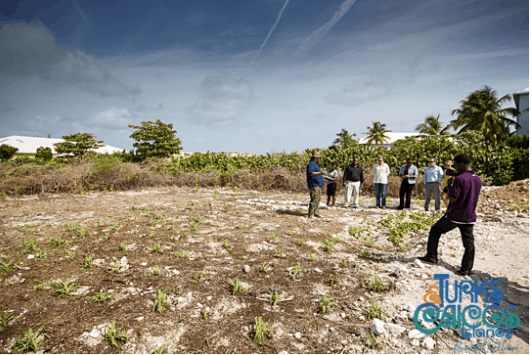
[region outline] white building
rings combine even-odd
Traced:
[[[382,146],[388,148],[386,149],[391,149],[391,144],[399,140],[414,136],[418,136],[421,134],[417,132],[413,133],[397,132],[387,132],[389,133],[385,133],[385,136],[389,137],[389,139],[385,141],[383,145]],[[361,138],[357,141],[361,144],[367,144],[368,142],[368,136],[366,136]],[[373,147],[380,147],[381,145],[379,144],[375,145],[375,142],[372,142],[371,145]]]
[[[52,152],[55,156],[57,154],[55,150],[54,143],[59,143],[64,141],[64,139],[45,138],[37,137],[13,136],[8,136],[10,137],[0,138],[0,145],[6,144],[13,147],[18,148],[16,155],[35,155],[38,148],[41,147],[48,147],[52,149]],[[111,146],[105,145],[99,148],[94,152],[102,154],[112,154],[116,152],[121,152],[124,150]]]
[[[520,113],[517,118],[517,123],[522,127],[516,130],[516,134],[523,135],[529,135],[529,111],[528,113],[529,105],[529,88],[527,88],[522,91],[514,93],[513,95],[516,107],[516,108]]]

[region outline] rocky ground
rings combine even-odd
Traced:
[[[39,345],[37,352],[66,353],[182,353],[360,353],[486,353],[498,339],[465,340],[451,330],[441,330],[428,337],[415,329],[412,319],[415,308],[422,303],[430,285],[437,285],[433,273],[449,273],[451,280],[465,280],[452,272],[464,253],[457,229],[442,237],[440,248],[442,261],[438,266],[417,263],[414,258],[425,253],[429,224],[439,217],[434,212],[424,213],[419,200],[413,201],[414,209],[402,212],[393,208],[382,210],[373,208],[373,198],[366,196],[357,210],[338,207],[321,209],[322,219],[309,221],[306,217],[308,197],[302,194],[205,189],[161,188],[138,191],[101,193],[85,195],[52,195],[2,200],[0,204],[0,329],[0,352],[11,352],[14,345],[24,346],[25,329],[31,328]],[[510,339],[496,352],[529,353],[529,248],[528,183],[500,188],[485,188],[478,209],[479,220],[475,228],[476,256],[474,280],[499,279],[505,297],[502,305],[515,304],[521,321]],[[390,239],[391,228],[402,222],[411,223],[419,231],[410,231],[395,246]],[[255,322],[260,316],[274,335],[265,330],[263,346]],[[398,205],[397,199],[390,199],[388,206]]]

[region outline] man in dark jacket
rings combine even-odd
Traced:
[[[434,264],[438,263],[438,246],[441,235],[459,227],[465,251],[462,260],[461,267],[456,274],[463,276],[470,275],[473,267],[475,248],[474,243],[473,228],[476,221],[476,216],[475,212],[482,184],[481,180],[471,168],[471,160],[466,154],[459,154],[454,159],[454,164],[459,174],[454,178],[454,182],[448,181],[448,192],[450,203],[445,215],[430,229],[427,247],[427,255],[417,258],[424,262]]]
[[[319,165],[321,158],[321,153],[314,153],[311,160],[307,166],[306,177],[307,175],[307,183],[309,190],[311,199],[309,205],[308,218],[316,217],[321,218],[318,212],[321,194],[321,187],[324,186],[324,180],[323,175],[326,175],[326,172],[322,171]]]
[[[353,208],[359,208],[358,204],[359,198],[360,188],[360,184],[364,182],[363,170],[359,163],[359,158],[353,158],[352,163],[348,166],[346,168],[344,172],[343,179],[344,186],[346,187],[345,192],[344,206],[348,207],[351,195],[355,194],[354,195],[354,201]]]

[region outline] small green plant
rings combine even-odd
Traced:
[[[368,258],[370,257],[370,254],[365,250],[361,250],[359,254],[361,257]]]
[[[200,272],[195,274],[196,277],[197,278],[189,281],[196,284],[199,284],[207,275],[207,271],[208,270],[204,269]]]
[[[261,272],[268,273],[270,266],[270,265],[265,263],[259,266],[259,272]]]
[[[287,234],[292,235],[293,233],[291,229],[288,229],[287,232]]]
[[[110,235],[109,236],[109,232],[104,232],[104,234],[101,238],[102,241],[106,241],[108,240]]]
[[[119,250],[124,253],[126,253],[128,251],[128,247],[127,242],[121,242],[119,245]]]
[[[361,236],[363,232],[368,230],[370,228],[366,227],[358,226],[354,226],[349,228],[349,234],[358,238],[359,237]]]
[[[163,218],[163,214],[161,213],[156,213],[154,216],[155,219],[159,219]]]
[[[237,226],[238,229],[243,229],[244,228],[244,224],[243,223],[239,223]]]
[[[156,349],[155,349],[153,354],[163,354],[164,352],[165,347],[163,346],[161,347],[160,347]]]
[[[235,278],[234,280],[229,279],[229,283],[231,284],[232,288],[232,294],[235,295],[239,293],[241,293],[246,294],[245,289],[240,282],[240,280]]]
[[[76,231],[76,237],[80,238],[84,238],[88,233],[86,229],[85,228],[81,228]]]
[[[156,265],[153,270],[150,276],[155,277],[156,277],[160,276],[162,271],[161,268]]]
[[[276,307],[280,297],[279,293],[276,291],[274,291],[271,296],[271,300],[272,308],[273,309]]]
[[[157,235],[158,234],[154,231],[152,231],[149,233],[149,237],[152,238],[156,237]]]
[[[337,244],[338,240],[336,240],[336,238],[331,241],[325,238],[322,243],[323,246],[327,252],[331,252],[336,244]]]
[[[383,284],[382,280],[377,276],[374,276],[373,279],[368,280],[367,278],[365,281],[365,285],[369,291],[374,291],[378,292],[382,290],[384,285]]]
[[[157,290],[157,293],[152,310],[160,313],[164,313],[166,305],[172,305],[168,302],[167,301],[167,297],[166,293],[159,290]]]
[[[94,268],[93,261],[95,257],[94,255],[89,255],[84,259],[84,263],[83,268]]]
[[[118,221],[117,223],[113,223],[111,227],[113,230],[117,230],[119,228],[119,224],[120,224]]]
[[[62,235],[60,237],[52,238],[50,241],[50,246],[54,248],[56,247],[63,248],[66,242]]]
[[[39,346],[42,344],[42,341],[39,341],[38,338],[41,334],[45,332],[45,328],[40,326],[34,334],[32,328],[26,329],[28,330],[23,331],[23,336],[16,341],[12,348],[13,353],[23,352],[27,352],[31,351],[37,354]]]
[[[23,241],[22,245],[24,248],[24,253],[27,254],[31,254],[36,252],[38,248],[38,244],[37,240],[33,239],[28,240],[24,241]]]
[[[105,221],[99,221],[98,224],[99,227],[105,226]]]
[[[71,251],[67,250],[66,253],[67,253],[66,257],[70,260],[71,260],[75,259],[76,255],[76,251]]]
[[[327,280],[327,281],[331,287],[332,285],[333,287],[334,283],[335,283],[339,281],[340,277],[339,273],[334,275],[330,274],[328,279]]]
[[[312,254],[308,254],[308,256],[311,261],[315,261],[317,256],[317,254],[315,253],[310,253]]]
[[[48,258],[49,255],[47,250],[38,248],[36,252],[37,252],[38,258],[39,260],[43,260],[47,258]]]
[[[373,348],[376,347],[377,343],[377,337],[379,336],[372,332],[374,331],[369,330],[369,339],[370,343],[366,346],[369,348]]]
[[[17,319],[14,318],[13,308],[8,308],[3,314],[0,318],[0,332],[3,332],[8,326],[14,326],[16,323]],[[10,325],[9,324],[9,322],[13,319],[14,319],[14,323]],[[2,308],[1,306],[0,309]]]
[[[70,223],[67,227],[67,232],[73,232],[77,230],[79,226],[75,223]]]
[[[365,309],[365,315],[369,318],[371,319],[378,318],[382,320],[389,317],[386,313],[381,310],[371,299],[370,301],[371,305]]]
[[[276,242],[278,239],[278,237],[274,234],[269,237],[269,238],[272,242]]]
[[[119,274],[120,272],[121,265],[119,264],[115,264],[112,269],[107,271],[110,274]]]
[[[111,324],[112,325],[107,325],[105,334],[103,335],[104,339],[108,344],[116,347],[121,349],[122,348],[121,344],[118,343],[121,342],[125,343],[129,338],[125,332],[116,330],[116,324],[114,320],[113,320]]]
[[[132,232],[134,235],[138,235],[140,231],[138,228],[137,229],[133,229]]]
[[[276,255],[278,258],[282,258],[283,256],[283,250],[281,249],[277,249],[279,250],[275,250]]]
[[[227,249],[228,247],[228,239],[226,239],[228,238],[224,239],[223,243],[223,247]]]
[[[348,266],[347,260],[344,258],[343,257],[340,261],[343,266],[346,267]]]
[[[51,285],[54,293],[58,293],[59,294],[59,298],[64,298],[71,297],[72,295],[72,291],[78,290],[79,286],[79,285],[75,283],[69,285],[69,280],[65,281],[62,281],[54,283]]]
[[[375,243],[375,241],[371,240],[366,238],[365,241],[366,245],[369,247],[373,247]]]
[[[151,247],[149,252],[152,253],[156,253],[160,250],[161,246],[161,245],[162,244],[159,243],[155,244]]]
[[[13,271],[13,266],[12,268],[14,261],[12,260],[10,261],[4,262],[0,262],[0,274],[1,276],[5,276],[8,272]]]
[[[234,186],[234,191],[236,196],[239,196],[239,188],[236,186]]]
[[[300,265],[300,262],[298,262],[297,265],[291,267],[293,268],[290,272],[292,281],[293,279],[294,281],[297,275],[302,269]]]
[[[34,287],[34,291],[38,291],[46,289],[46,286],[47,288],[49,282],[46,280],[41,281],[35,280],[33,281],[37,283],[36,287],[35,285]]]
[[[202,318],[206,320],[207,319],[208,319],[213,316],[213,313],[208,311],[207,307],[203,307],[203,309],[201,311]]]
[[[143,211],[143,215],[146,217],[150,217],[151,213],[152,212],[148,209],[146,209]]]
[[[270,338],[273,338],[274,334],[273,329],[269,328],[268,324],[263,321],[262,317],[255,317],[254,322],[255,328],[255,332],[253,336],[253,341],[257,342],[261,345],[264,345],[264,335],[269,335]]]
[[[189,257],[190,251],[183,251],[179,252],[176,252],[175,255],[176,258],[180,258],[189,259]]]
[[[320,302],[322,305],[322,313],[324,314],[326,314],[330,307],[331,309],[335,307],[335,304],[333,303],[324,296],[321,297]]]
[[[103,302],[114,297],[114,293],[112,292],[97,292],[91,297],[91,301],[97,304],[98,308],[99,307],[101,306]]]
[[[304,245],[306,241],[302,238],[300,240],[300,244],[303,245]]]
[[[172,225],[168,225],[164,228],[168,231],[172,231],[174,230],[174,226]]]

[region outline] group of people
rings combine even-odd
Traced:
[[[337,182],[340,178],[338,162],[333,162],[327,171],[322,171],[319,165],[321,154],[315,153],[307,168],[307,183],[311,192],[311,205],[318,206],[321,192],[318,188],[327,184],[327,206],[336,206],[336,199]],[[430,158],[429,165],[425,170],[423,180],[425,191],[425,211],[429,210],[431,198],[434,196],[436,211],[440,211],[441,200],[440,185],[445,185],[449,178],[456,175],[456,171],[452,166],[452,161],[446,161],[446,171],[436,165],[436,158]],[[354,209],[359,209],[360,187],[364,180],[364,173],[358,158],[353,158],[352,163],[345,168],[342,180],[345,188],[344,207],[348,207],[352,196]],[[413,159],[409,156],[399,172],[399,176],[402,180],[399,193],[400,201],[398,209],[410,208],[412,191],[419,176],[418,168],[413,163]],[[384,161],[382,156],[378,156],[377,161],[373,168],[373,182],[375,186],[375,196],[376,208],[386,209],[386,193],[390,168]],[[309,208],[309,218],[320,216],[316,207],[311,212]],[[443,194],[444,202],[448,206],[447,189],[444,187]]]
[[[471,168],[471,160],[466,154],[460,154],[455,157],[453,161],[446,161],[446,171],[436,165],[436,158],[431,158],[428,166],[425,170],[423,179],[426,197],[424,207],[427,212],[429,208],[431,196],[434,195],[436,211],[440,211],[440,184],[444,184],[443,192],[447,209],[442,218],[430,229],[426,255],[418,258],[423,262],[433,264],[438,264],[438,246],[441,235],[456,228],[460,229],[463,243],[465,250],[461,266],[457,273],[462,276],[470,275],[472,270],[475,250],[473,232],[473,227],[476,221],[475,211],[482,184],[481,180]],[[307,182],[311,200],[309,204],[308,218],[321,218],[319,207],[321,189],[327,179],[327,206],[335,204],[336,189],[340,174],[338,170],[338,162],[333,162],[327,171],[321,170],[319,163],[321,159],[321,153],[315,153],[307,166]],[[351,163],[344,171],[342,180],[345,187],[345,194],[344,205],[348,207],[351,196],[354,196],[353,208],[359,208],[360,185],[364,182],[364,173],[358,159],[354,158]],[[398,209],[410,208],[412,191],[419,176],[418,168],[413,163],[413,159],[408,157],[405,164],[400,169],[399,176],[402,180],[400,190],[400,203]],[[389,166],[383,161],[383,157],[379,156],[373,168],[373,182],[375,186],[376,208],[386,208],[386,189],[390,172]]]

